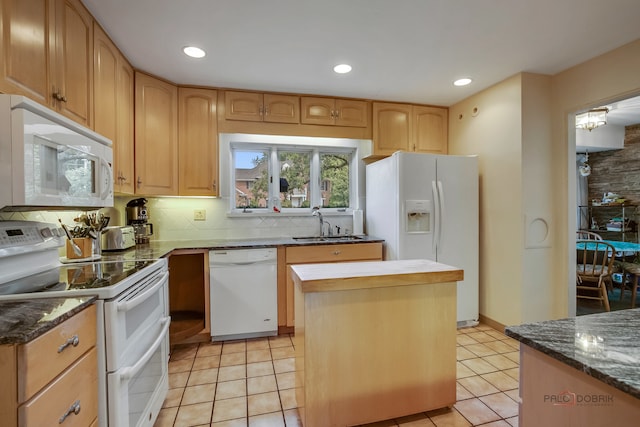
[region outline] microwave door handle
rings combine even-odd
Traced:
[[[156,292],[158,288],[164,285],[167,280],[169,274],[168,272],[164,272],[156,284],[155,284],[147,290],[137,296],[133,299],[128,301],[122,301],[117,303],[116,306],[117,311],[122,312],[129,311],[134,308],[138,305],[143,302],[151,295]]]
[[[100,162],[102,166],[104,166],[108,174],[108,180],[105,181],[107,184],[103,190],[100,196],[101,200],[105,200],[109,195],[111,189],[111,185],[109,184],[113,182],[113,174],[112,169],[108,162],[106,162],[101,156],[100,158]]]
[[[125,367],[120,370],[119,376],[121,380],[128,380],[135,376],[147,363],[166,337],[170,324],[170,317],[166,317],[160,320],[160,322],[163,326],[161,332],[154,342],[141,358],[133,366]]]

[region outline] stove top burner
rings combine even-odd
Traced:
[[[67,264],[42,272],[5,283],[0,283],[0,295],[23,294],[37,292],[49,292],[70,291],[86,289],[96,289],[114,286],[119,282],[127,277],[132,275],[154,262],[149,260],[143,261],[105,261],[77,264]]]

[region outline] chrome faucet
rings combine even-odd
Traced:
[[[317,216],[319,220],[320,234],[321,238],[324,234],[324,221],[322,215],[318,206],[312,208],[312,216]]]

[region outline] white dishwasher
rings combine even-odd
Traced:
[[[212,341],[218,341],[277,335],[277,248],[258,248],[256,249],[235,249],[215,250],[209,251],[211,293],[210,291],[211,329]]]

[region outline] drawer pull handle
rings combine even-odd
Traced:
[[[58,353],[60,353],[65,350],[68,346],[72,345],[76,348],[79,344],[79,339],[78,335],[74,335],[68,339],[67,340],[64,344],[60,345],[58,349]]]
[[[66,412],[66,413],[61,416],[59,420],[59,424],[61,424],[65,421],[67,417],[73,413],[73,414],[77,415],[80,413],[81,409],[80,400],[77,400],[72,404]]]
[[[341,253],[341,251],[340,250],[336,250],[332,253],[335,255],[340,255]]]

